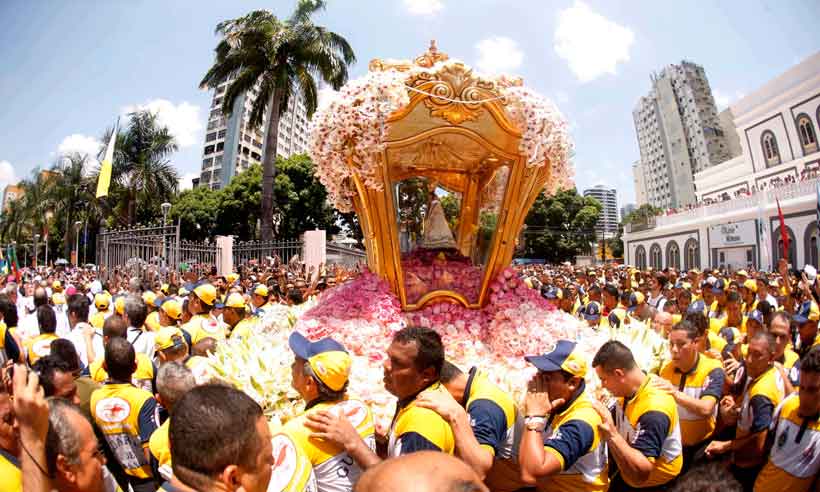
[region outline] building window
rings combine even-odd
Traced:
[[[783,244],[780,227],[778,226],[772,234],[774,265],[783,257]],[[797,265],[798,263],[796,256],[796,242],[794,233],[790,227],[786,225],[786,231],[789,237],[788,258],[788,262],[793,265]]]
[[[214,159],[212,158],[207,158],[202,160],[202,169],[205,169],[211,166],[212,164]]]
[[[645,270],[647,262],[646,261],[646,252],[644,246],[639,246],[636,248],[635,259],[635,265],[637,269],[641,270]]]
[[[204,151],[205,155],[212,154],[214,151],[214,146],[212,145],[208,145],[210,146],[206,146]]]
[[[650,246],[649,259],[650,267],[656,270],[660,270],[663,268],[662,263],[662,256],[661,247],[657,243]]]
[[[206,142],[208,142],[216,140],[217,136],[216,132],[214,132],[206,135]]]
[[[226,134],[226,130],[220,130],[218,134],[218,138],[224,138]]]
[[[218,142],[216,145],[216,152],[219,152],[224,150],[224,142]]]
[[[797,128],[804,155],[815,152],[818,150],[817,138],[813,124],[810,118],[805,113],[797,116]]]
[[[780,164],[781,160],[775,136],[771,131],[767,130],[761,135],[761,145],[763,153],[767,166],[770,166]]]
[[[666,261],[666,267],[671,268],[680,269],[680,250],[678,245],[675,241],[671,241],[667,244]]]
[[[806,228],[804,235],[804,244],[805,264],[809,264],[818,267],[818,237],[820,235],[816,221],[812,221]]]
[[[696,240],[694,238],[690,238],[684,245],[684,269],[689,270],[695,268],[700,268],[698,245]]]

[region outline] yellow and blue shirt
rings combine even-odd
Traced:
[[[189,334],[192,345],[197,343],[206,338],[213,338],[218,341],[226,340],[226,332],[224,324],[212,316],[205,314],[200,314],[194,316],[186,323],[180,327],[184,332]]]
[[[635,449],[640,452],[655,465],[646,482],[639,484],[631,484],[624,475],[625,482],[630,486],[650,487],[662,485],[672,480],[680,473],[682,466],[682,443],[677,405],[673,397],[667,393],[651,385],[650,381],[654,376],[647,375],[644,382],[631,398],[619,398],[615,410],[615,424],[623,438]]]
[[[774,434],[768,461],[758,475],[754,488],[755,492],[764,492],[774,490],[787,490],[791,492],[801,492],[810,490],[810,486],[820,470],[820,414],[808,418],[799,416],[799,394],[792,394],[784,399],[776,411],[769,430]]]
[[[103,434],[110,448],[127,475],[142,479],[151,477],[151,467],[143,451],[148,447],[150,438],[158,426],[158,414],[157,403],[152,394],[127,383],[113,383],[109,382],[92,394],[91,403],[91,411],[95,422]]]
[[[149,449],[152,456],[156,459],[158,466],[158,470],[163,479],[170,479],[173,473],[171,457],[169,436],[170,418],[169,418],[153,432],[149,440]]]
[[[779,377],[779,371],[773,366],[752,381],[747,378],[741,401],[741,408],[736,431],[736,439],[740,439],[752,434],[765,431],[769,428],[772,422],[774,410],[784,398],[785,392],[782,381]],[[751,454],[747,451],[739,450],[734,453],[734,462],[737,467],[752,467],[761,463],[763,457],[757,454]]]
[[[515,447],[516,437],[515,428],[519,419],[513,399],[489,380],[474,367],[470,370],[464,393],[464,399],[462,403],[469,415],[472,431],[481,447],[491,452],[496,459],[509,459],[518,453]]]
[[[324,410],[344,415],[371,450],[375,452],[375,428],[371,411],[365,403],[355,399],[347,399],[334,402],[321,402],[311,406],[306,413],[289,421],[273,439],[273,454],[275,462],[268,490],[270,492],[301,492],[307,490],[314,490],[319,492],[332,491],[351,490],[363,471],[343,448],[329,442],[311,437],[312,431],[304,425],[310,412]]]
[[[26,341],[24,344],[27,360],[30,366],[34,365],[40,358],[49,355],[51,343],[60,337],[54,334],[41,334]]]
[[[660,376],[678,388],[678,390],[696,399],[711,397],[718,403],[723,395],[723,387],[725,380],[725,374],[722,365],[719,361],[698,354],[695,366],[688,372],[684,373],[677,369],[671,361],[666,363],[661,369]],[[712,435],[715,428],[718,409],[717,404],[711,416],[701,417],[678,403],[678,413],[680,421],[682,440],[684,446],[693,446],[702,442]]]
[[[455,447],[454,435],[451,427],[441,416],[432,410],[419,407],[415,405],[415,395],[397,403],[397,410],[390,428],[388,447],[388,457],[394,457],[424,450],[440,451],[452,455]],[[423,391],[447,391],[437,382]]]
[[[138,388],[142,389],[151,393],[155,393],[155,379],[157,372],[157,368],[151,359],[143,353],[136,353],[136,359],[137,367],[132,376],[132,384]],[[94,382],[101,384],[108,380],[108,375],[105,369],[102,367],[104,359],[103,357],[98,357],[88,367],[88,374]]]
[[[600,439],[599,426],[602,421],[594,407],[590,397],[582,384],[573,397],[560,408],[553,411],[549,418],[543,436],[545,451],[552,454],[561,464],[561,472],[538,480],[538,490],[557,490],[575,492],[594,492],[607,490],[609,485],[606,443]]]
[[[19,459],[0,447],[0,490],[7,492],[22,492],[22,480],[21,465]]]

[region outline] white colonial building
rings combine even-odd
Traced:
[[[791,265],[800,266],[809,263],[818,266],[817,186],[820,181],[820,156],[817,133],[820,122],[820,53],[817,53],[733,104],[730,109],[742,150],[742,155],[695,173],[695,188],[698,205],[655,217],[644,223],[627,224],[624,236],[625,262],[641,268],[700,268],[719,267],[744,268],[749,266],[770,270],[782,255],[781,235],[776,200],[780,202],[790,240],[789,257]]]

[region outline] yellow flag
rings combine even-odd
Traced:
[[[108,195],[111,178],[113,157],[116,138],[118,129],[116,124],[110,136],[110,139],[101,165],[96,194],[96,198],[100,198]]]

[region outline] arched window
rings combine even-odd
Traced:
[[[635,259],[635,267],[639,270],[645,270],[647,264],[646,251],[643,245],[636,248]]]
[[[684,247],[684,267],[686,270],[690,270],[694,268],[700,268],[699,253],[698,243],[694,238],[690,238],[685,242]]]
[[[818,267],[818,237],[820,234],[818,231],[818,227],[816,222],[811,222],[806,228],[804,235],[804,239],[805,263]]]
[[[660,270],[663,268],[662,263],[662,254],[661,247],[656,243],[650,247],[649,258],[649,266],[656,270]]]
[[[781,161],[776,139],[774,135],[771,131],[767,130],[761,135],[761,144],[764,156],[767,166],[770,166],[780,164]]]
[[[779,225],[773,233],[772,236],[773,257],[775,266],[783,256],[783,247],[780,229]],[[798,260],[796,257],[796,242],[794,233],[790,227],[786,225],[786,230],[789,238],[788,257],[788,262],[794,266],[799,264]]]
[[[674,241],[668,241],[666,248],[666,266],[669,268],[674,268],[680,271],[680,250],[678,244]]]
[[[818,144],[814,126],[808,115],[804,114],[799,114],[796,120],[797,124],[797,129],[804,155],[818,151]]]

